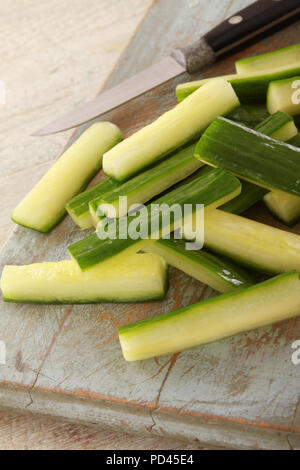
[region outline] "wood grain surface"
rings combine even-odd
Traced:
[[[123,360],[117,338],[116,331],[119,325],[167,311],[213,295],[212,291],[196,281],[175,270],[171,270],[170,289],[166,301],[139,305],[63,306],[18,306],[1,303],[0,331],[4,333],[7,344],[7,365],[1,367],[0,401],[3,406],[29,413],[68,418],[79,423],[105,425],[113,429],[187,440],[193,445],[201,443],[211,446],[243,448],[280,448],[288,449],[300,447],[300,402],[299,387],[300,369],[291,363],[291,343],[300,338],[300,320],[292,320],[169,357],[129,364]],[[170,0],[157,0],[111,76],[106,86],[117,83],[170,51],[172,47],[186,43],[250,2],[243,0],[217,2]],[[17,227],[1,256],[0,265],[65,258],[67,244],[83,236],[67,218],[50,235],[42,235]],[[178,79],[105,116],[129,134],[152,120],[175,103],[174,87]],[[251,54],[274,49],[297,42],[300,27],[299,23],[246,50],[244,54]],[[238,53],[214,66],[205,76],[232,72],[234,60],[243,55]],[[256,206],[248,215],[276,225],[275,221],[260,206]],[[83,125],[74,138],[84,130]]]
[[[14,226],[9,217],[13,208],[40,178],[62,151],[73,131],[40,138],[30,136],[39,127],[78,105],[94,97],[109,75],[120,55],[127,45],[152,2],[152,0],[62,0],[3,0],[1,4],[1,28],[0,33],[2,66],[0,79],[6,83],[6,105],[0,105],[0,131],[1,135],[0,152],[0,185],[1,191],[0,210],[0,248],[3,244]]]

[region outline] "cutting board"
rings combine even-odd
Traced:
[[[160,302],[120,305],[109,304],[77,306],[47,306],[0,304],[0,340],[6,343],[6,365],[0,365],[0,406],[26,412],[53,416],[89,424],[105,426],[128,432],[166,436],[212,446],[238,448],[285,449],[300,448],[300,366],[292,363],[292,343],[300,338],[300,318],[291,320],[172,356],[135,363],[127,363],[123,360],[117,336],[118,326],[167,312],[208,298],[216,293],[197,281],[174,269],[170,269],[170,287],[166,299]],[[228,16],[252,2],[243,0],[215,2],[180,0],[156,0],[108,81],[107,87],[114,85],[169,53],[172,48],[191,41]],[[34,262],[61,260],[67,257],[66,246],[86,236],[67,217],[52,233],[45,235],[17,226],[0,257],[0,270],[7,264],[26,264]],[[176,103],[174,89],[177,82],[189,80],[189,76],[183,76],[106,115],[103,119],[115,122],[128,135],[150,122]],[[264,52],[299,42],[300,26],[298,22],[251,47],[224,60],[197,78],[232,73],[235,60],[241,56]],[[246,216],[281,227],[260,205],[256,205]],[[82,133],[86,126],[82,126],[75,134],[70,143]],[[300,225],[293,230],[300,233]]]

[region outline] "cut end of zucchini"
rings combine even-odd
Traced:
[[[20,225],[34,229],[41,232],[46,232],[52,229],[62,218],[65,214],[65,205],[77,194],[85,188],[97,172],[101,167],[103,153],[122,140],[122,134],[118,127],[111,123],[107,122],[101,122],[92,125],[69,147],[52,167],[14,210],[12,216],[12,220]]]
[[[296,77],[281,80],[273,81],[269,85],[267,96],[267,107],[268,111],[272,114],[278,111],[282,111],[287,113],[292,116],[300,114],[300,76]]]
[[[133,205],[139,205],[143,204],[159,194],[195,173],[203,164],[194,158],[195,143],[184,147],[153,167],[132,178],[107,194],[90,202],[90,209],[94,222],[97,223],[97,208],[100,209],[99,221],[102,220],[101,212],[110,218],[119,218],[126,215]]]
[[[111,178],[104,178],[98,183],[87,190],[81,193],[74,198],[66,205],[66,209],[69,214],[75,223],[82,229],[87,229],[93,227],[93,220],[90,213],[89,207],[89,203],[96,198],[102,197],[108,192],[115,190],[121,184]]]
[[[282,222],[287,225],[291,226],[297,223],[300,219],[300,197],[295,196],[284,193],[280,191],[273,191],[266,194],[263,198],[264,203],[273,215]]]
[[[38,263],[25,266],[5,266],[1,279],[1,288],[4,300],[8,302],[57,304],[62,303],[88,303],[111,302],[135,302],[162,299],[165,295],[167,284],[167,268],[165,260],[158,255],[142,254],[134,254],[121,264],[109,266],[105,269],[94,270],[93,275],[85,276],[78,268],[77,263],[71,260],[56,262]]]
[[[82,230],[86,230],[92,227],[93,227],[93,221],[89,211],[88,213],[81,215],[83,216],[77,216],[73,213],[66,207],[67,212],[68,212],[72,219],[75,224]]]

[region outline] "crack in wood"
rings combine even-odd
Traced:
[[[296,405],[292,420],[291,427],[291,431],[293,432],[297,432],[296,430],[296,426],[295,424],[299,409],[300,409],[300,396]]]
[[[64,316],[61,321],[58,329],[56,333],[53,337],[51,342],[46,352],[44,357],[38,370],[35,378],[32,384],[29,388],[32,389],[34,388],[37,382],[42,369],[44,365],[52,350],[54,345],[64,326],[67,319],[71,313],[74,306],[75,305],[71,305]]]

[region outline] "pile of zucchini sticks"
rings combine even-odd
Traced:
[[[300,43],[276,51],[238,60],[236,64],[236,74],[181,84],[176,89],[178,104],[153,122],[125,139],[117,126],[108,122],[98,122],[87,128],[13,211],[12,218],[19,225],[42,232],[50,232],[67,213],[82,230],[93,229],[90,234],[68,247],[69,259],[21,266],[5,266],[1,279],[2,298],[8,302],[61,304],[66,303],[135,302],[164,299],[168,286],[168,265],[174,266],[220,293],[214,297],[169,313],[120,327],[119,337],[124,358],[129,362],[178,352],[300,314],[300,235],[257,222],[241,215],[261,199],[269,211],[285,225],[291,226],[300,221],[300,135],[297,128],[300,124]],[[192,209],[189,216],[164,218],[164,208],[157,216],[156,237],[130,237],[128,226],[151,221],[153,204],[168,208],[175,204],[182,208],[188,204]],[[186,250],[187,240],[194,242],[194,229],[198,208],[204,204],[204,249]],[[98,229],[115,225],[115,237],[100,237]],[[83,191],[102,167],[106,176],[93,186]],[[143,212],[127,213],[131,205],[143,205]],[[175,236],[185,217],[182,240]],[[120,205],[120,200],[126,197],[127,205]]]

